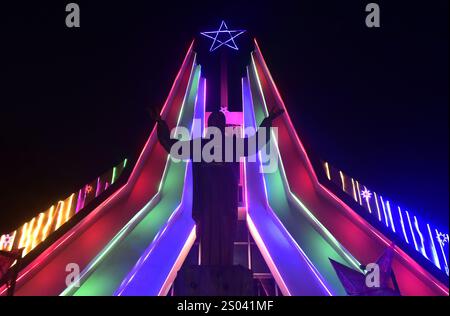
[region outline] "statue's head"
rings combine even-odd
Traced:
[[[222,131],[223,132],[225,131],[226,123],[226,118],[223,112],[219,111],[214,111],[213,113],[212,111],[208,119],[208,126],[212,126],[216,127]]]

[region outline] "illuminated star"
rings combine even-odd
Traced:
[[[8,247],[12,244],[14,239],[8,234],[7,233],[4,237],[4,238],[2,242],[2,246],[4,249]]]
[[[85,188],[86,193],[88,193],[89,194],[92,190],[93,189],[91,185],[86,186],[86,190]]]
[[[229,30],[225,22],[223,20],[218,30],[216,31],[201,32],[202,35],[214,40],[210,48],[210,53],[223,45],[225,45],[235,50],[239,50],[234,40],[237,37],[245,32],[245,30]]]
[[[449,235],[447,234],[443,234],[445,233],[438,232],[437,235],[438,240],[441,245],[445,245],[444,244],[449,242]]]
[[[365,199],[367,200],[371,198],[372,194],[367,188],[363,188],[365,189],[361,191],[361,196]]]

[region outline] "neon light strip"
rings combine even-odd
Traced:
[[[115,181],[116,175],[116,167],[113,167],[112,176],[111,183],[112,185]]]
[[[44,213],[40,213],[38,218],[38,222],[33,234],[32,244],[31,245],[31,249],[34,249],[36,246],[38,242],[38,238],[41,227],[43,220],[43,219],[45,215]]]
[[[271,83],[275,91],[277,96],[285,111],[284,117],[286,117],[290,125],[294,126],[290,117],[287,111],[286,107],[279,91],[274,81],[265,61],[263,55],[262,57],[261,51],[257,42],[254,38],[254,42],[260,57],[262,61],[262,65],[265,69]],[[304,147],[299,138],[298,134],[294,132],[292,136],[296,139],[297,144],[300,149],[302,154],[305,159],[308,166],[308,170],[310,171],[310,174],[317,183],[319,182],[316,174],[309,158]],[[253,61],[253,55],[252,58]],[[255,68],[256,70],[256,65]]]
[[[18,277],[16,281],[16,284],[43,262],[51,253],[57,249],[73,236],[76,231],[81,230],[84,225],[85,225],[101,211],[112,200],[126,188],[134,177],[140,164],[142,158],[152,139],[156,129],[154,128],[144,147],[140,154],[127,182],[103,202],[76,226],[72,230],[66,237],[55,243],[51,246],[30,265],[26,267]],[[194,42],[194,40],[192,40],[181,66],[172,85],[170,92],[161,110],[161,116],[164,116],[169,100],[173,97],[173,92],[178,83],[182,70],[191,53]],[[6,290],[6,286],[0,293],[1,296]]]
[[[382,206],[385,222],[386,227],[389,227],[388,218],[387,212],[386,211],[385,204],[383,200],[383,198],[380,194],[380,199]]]
[[[425,247],[425,241],[424,236],[421,232],[417,217],[414,215],[414,226],[420,239],[420,243],[418,246],[419,250],[415,250],[420,252],[422,256],[431,261],[440,269],[442,270],[440,262],[437,265],[432,261],[427,253],[428,250],[432,255],[434,255],[435,247],[433,250],[434,244],[434,240],[431,241],[431,244],[427,244],[430,249]],[[386,215],[385,218],[387,217],[393,232],[397,233],[396,225],[393,217],[389,200],[382,204],[386,207],[384,210]],[[398,213],[400,220],[401,225],[404,239],[409,245],[409,240],[405,230],[405,226],[401,209],[398,205]],[[371,214],[371,206],[368,198],[365,198],[368,210]],[[341,180],[345,177],[341,170],[340,172]],[[378,204],[377,199],[376,193],[374,191],[375,199],[375,203]],[[380,214],[378,218],[380,222],[381,220]],[[368,190],[367,189],[364,185],[364,190]],[[377,209],[379,212],[379,208],[377,204]],[[437,256],[435,259],[440,260]],[[346,191],[343,189],[344,193]]]
[[[101,188],[100,177],[97,177],[96,188],[95,197],[99,197],[98,196],[100,193]]]
[[[324,164],[326,169],[326,173],[328,180],[331,180],[331,177],[329,167],[328,162],[325,162]]]
[[[408,221],[410,230],[413,238],[414,245],[416,250],[419,251],[418,248],[415,236],[412,225],[410,217],[408,211],[405,211],[407,216]]]
[[[319,272],[303,250],[289,232],[284,226],[271,207],[268,197],[267,190],[267,186],[264,175],[260,177],[262,177],[263,185],[265,196],[265,203],[268,208],[272,213],[273,217],[276,221],[284,234],[287,236],[291,243],[295,246],[297,250],[304,260],[310,270],[314,275],[328,295],[332,295],[331,291],[328,288]],[[266,109],[262,108],[264,109],[267,115],[267,108],[261,86],[256,69],[255,68],[255,73],[259,88],[260,95],[264,105]],[[279,161],[283,168],[284,168],[275,135],[272,130],[272,139],[276,145],[275,147],[278,152]],[[261,171],[262,165],[261,153],[259,150],[258,154],[259,158],[259,165]],[[253,126],[257,126],[256,125],[254,114],[252,118],[253,122]],[[275,266],[270,270],[275,269],[275,274],[280,274]],[[246,164],[244,164],[245,178],[247,178],[246,171]],[[251,218],[249,211],[247,211],[247,218]],[[296,200],[299,205],[304,207],[298,199]],[[273,263],[273,261],[269,255],[267,259]],[[343,256],[348,258],[348,254],[344,252]],[[292,195],[292,194],[288,187],[287,193]],[[264,244],[262,247],[267,250],[267,248]],[[247,70],[247,76],[250,77],[250,76]],[[285,176],[284,178],[285,183],[287,183]],[[349,260],[352,264],[355,261]],[[246,201],[248,201],[248,196],[246,196]],[[313,220],[317,221],[313,216]],[[338,248],[342,250],[342,248],[338,246]],[[308,214],[312,217],[311,213]],[[284,285],[286,284],[281,280]],[[247,210],[248,208],[248,202],[247,204]],[[248,191],[246,188],[246,192]],[[327,232],[325,229],[325,233]],[[245,118],[245,112],[244,115]],[[247,180],[246,183],[247,186]],[[358,265],[359,268],[359,262]]]
[[[62,224],[62,214],[64,210],[64,201],[59,201],[57,205],[58,214],[57,219],[55,230],[57,230]]]
[[[428,259],[428,257],[425,251],[424,242],[423,236],[420,230],[420,229],[417,218],[418,217],[414,216],[414,225],[418,233],[420,241],[420,251],[424,257]]]
[[[376,192],[374,192],[375,201],[377,210],[378,218],[378,219],[381,223],[382,218],[381,220],[381,214],[378,202],[378,198]]]
[[[357,193],[358,191],[357,197],[358,195],[359,204],[362,206],[361,192],[359,184],[359,183],[356,179]]]
[[[24,248],[24,247],[26,240],[26,235],[28,224],[28,222],[26,222],[23,226],[20,239],[18,249]]]
[[[146,261],[155,248],[159,241],[166,231],[169,223],[170,219],[166,224],[163,229],[158,231],[158,232],[153,239],[150,245],[146,250],[143,255],[140,257],[131,271],[131,272],[122,282],[118,289],[116,296],[121,296],[131,282],[135,277],[139,271],[142,263],[146,262]],[[177,214],[182,204],[181,202],[173,212]]]
[[[258,246],[258,248],[263,256],[278,286],[282,292],[286,296],[292,296],[281,274],[276,266],[261,237],[249,214],[248,184],[247,177],[247,169],[246,164],[247,160],[245,157],[243,162],[244,166],[243,170],[244,172],[245,185],[244,190],[245,196],[246,218],[247,225],[250,232]],[[243,104],[242,109],[243,115],[244,137],[245,135],[245,104],[244,89],[245,87],[244,82],[244,78],[241,79],[242,91],[242,100]],[[247,70],[247,76],[249,76],[248,69]],[[265,198],[267,199],[267,193]],[[267,200],[266,205],[268,205]]]
[[[31,221],[28,227],[25,244],[24,247],[23,254],[24,252],[23,256],[30,251],[31,242],[33,229],[36,218],[34,217]]]
[[[268,75],[272,85],[277,95],[279,101],[286,113],[285,113],[291,128],[291,133],[296,141],[298,147],[303,155],[308,167],[309,172],[315,181],[316,185],[332,198],[336,203],[340,204],[345,211],[355,220],[355,222],[362,226],[387,246],[391,246],[391,242],[368,224],[346,204],[327,188],[319,182],[308,156],[296,132],[292,132],[292,128],[293,124],[288,113],[277,87],[274,82],[260,49],[255,38],[254,42],[262,62],[262,65]],[[393,249],[400,257],[406,263],[412,267],[424,278],[435,286],[446,295],[448,295],[448,289],[435,280],[425,269],[419,265],[407,254],[402,250],[397,247]]]
[[[323,288],[328,294],[329,296],[333,296],[331,292],[325,284],[323,278],[319,272],[311,261],[292,236],[286,229],[279,219],[275,214],[269,204],[267,192],[267,186],[264,177],[262,177],[266,200],[266,205],[271,211],[279,225],[283,228],[283,232],[288,236],[291,242],[296,248],[299,252],[305,261],[310,270],[311,270]],[[253,226],[254,230],[250,229],[254,238],[256,243],[257,238],[260,239],[260,243],[257,245],[262,247],[263,251],[267,252],[268,266],[273,265],[271,271],[275,270],[275,274],[279,274],[282,284],[286,286],[284,281],[282,277],[268,251],[263,241],[254,224],[248,211],[247,212],[247,220],[249,220]],[[259,164],[262,169],[260,151],[258,154],[260,157]],[[254,234],[258,236],[256,239]],[[250,228],[250,222],[248,227]],[[290,292],[288,295],[291,296]]]
[[[432,246],[432,250],[433,260],[436,266],[440,269],[441,269],[440,263],[438,258],[436,249],[435,247],[434,238],[431,232],[431,230],[429,224],[427,224],[427,227]]]
[[[340,176],[342,185],[342,189],[345,193],[346,192],[345,185],[344,175],[343,175],[342,171],[339,171]]]
[[[406,242],[409,244],[409,242],[406,232],[404,224],[403,215],[402,217],[402,212],[399,206],[398,207],[398,211],[400,219],[401,224],[404,237]]]
[[[340,254],[347,258],[348,261],[358,269],[360,269],[360,264],[337,240],[322,224],[295,194],[291,190],[290,186],[288,182],[286,173],[283,161],[277,140],[274,134],[272,132],[272,140],[274,141],[278,156],[281,167],[283,180],[286,185],[289,196],[293,201],[299,205],[308,216],[328,238],[330,242],[334,244],[334,245],[343,252]],[[252,53],[251,58],[253,67],[259,87],[259,91],[264,105],[264,109],[266,116],[268,113],[267,106],[263,92],[262,86],[259,77],[254,59]],[[287,233],[292,239],[299,249],[300,248],[292,236],[287,231]],[[276,215],[275,217],[279,221],[278,217]],[[248,71],[247,72],[247,76],[249,76]],[[267,197],[267,191],[266,193],[266,199]],[[280,222],[281,226],[283,224]],[[267,202],[269,204],[268,199]]]
[[[135,227],[138,221],[140,221],[142,216],[147,214],[154,207],[150,207],[160,196],[162,188],[162,185],[166,177],[170,159],[170,155],[167,155],[166,161],[164,169],[161,180],[158,187],[158,191],[144,207],[135,215],[133,217],[119,232],[96,257],[82,272],[79,279],[82,284],[84,281],[102,260],[118,242],[120,242],[125,234],[129,232],[129,230]],[[72,284],[64,290],[60,295],[63,296],[70,295],[75,288],[74,284]],[[183,112],[186,102],[184,97],[180,113]],[[191,68],[191,77],[194,74],[195,62],[194,62]],[[179,115],[177,121],[177,127],[180,123],[182,115]],[[188,93],[189,83],[187,89],[185,96]],[[159,231],[155,238],[159,237]]]
[[[47,222],[44,228],[42,236],[42,240],[40,241],[44,241],[47,237],[48,236],[50,227],[53,221],[53,218],[54,206],[51,206],[50,210],[48,212],[47,218]]]
[[[353,191],[353,195],[356,202],[358,202],[358,199],[356,191],[354,179],[352,177],[351,179]]]
[[[368,207],[369,213],[372,213],[371,207],[369,201],[369,197],[367,197],[365,198],[367,206]],[[367,191],[367,189],[364,185],[365,191]]]
[[[189,252],[196,239],[196,227],[195,224],[188,238],[170,271],[157,296],[166,296],[170,288],[170,286],[173,282],[175,278],[177,272],[181,266]],[[201,117],[202,121],[202,125],[201,128],[203,133],[201,134],[205,135],[206,131],[205,125],[206,101],[206,79],[203,78],[203,100]],[[201,263],[201,247],[199,242],[199,253],[198,260],[199,266]],[[196,118],[197,106],[197,99],[195,103],[194,115],[194,119]],[[195,120],[192,127],[191,136],[194,129]],[[174,212],[169,220],[170,221],[175,212]],[[186,176],[185,174],[185,186],[186,184]],[[200,87],[199,82],[198,85]],[[183,194],[184,196],[184,189]],[[187,167],[186,170],[187,173]]]
[[[270,254],[254,224],[247,211],[247,222],[249,230],[255,241],[258,245],[259,250],[260,250],[274,277],[277,282],[276,282],[282,292],[284,296],[292,296],[276,266]]]
[[[158,246],[161,241],[163,236],[168,228],[173,225],[172,220],[174,218],[181,212],[186,212],[186,206],[183,206],[187,197],[185,196],[186,187],[192,180],[188,181],[188,172],[189,162],[188,162],[185,169],[184,184],[181,202],[169,218],[163,229],[158,231],[152,242],[122,282],[118,289],[115,291],[114,295],[121,296],[135,278],[135,277],[141,270],[149,257]],[[176,273],[187,255],[195,240],[195,224],[177,257],[177,258],[159,290],[158,295],[165,295],[170,288],[171,283],[175,280]],[[195,129],[196,118],[198,117],[198,109],[204,110],[204,108],[200,108],[197,99],[200,87],[200,72],[201,67],[197,65],[198,69],[198,80],[196,83],[197,91],[193,114],[193,123],[191,127],[191,137]],[[187,89],[185,101],[190,93],[192,88]],[[178,126],[180,124],[182,116],[180,114]],[[206,81],[203,78],[203,89]],[[187,102],[183,102],[183,111],[184,107]],[[204,111],[202,115],[204,121]],[[193,178],[191,174],[189,178]]]
[[[441,241],[439,239],[439,233],[437,229],[435,229],[436,235],[439,241],[440,248],[442,253],[443,259],[444,257],[444,261],[446,268],[446,272],[448,276],[449,273],[448,265],[447,261],[443,247],[443,245]]]
[[[391,227],[394,233],[396,232],[396,231],[393,220],[390,206],[390,202],[388,201],[386,201],[386,208],[388,212],[389,217],[391,225]]]
[[[166,296],[170,288],[171,283],[172,284],[176,274],[184,261],[196,239],[196,227],[194,224],[194,226],[190,233],[188,238],[175,262],[164,283],[159,293],[158,292],[158,296]]]
[[[131,272],[131,276],[127,276],[118,290],[118,295],[121,295],[140,270],[142,265],[148,258],[153,251],[172,222],[172,218],[174,218],[176,214],[180,213],[185,199],[185,190],[183,187],[183,194],[181,202],[169,218],[164,228],[161,233],[157,235],[158,239],[155,238],[148,250],[144,253],[144,256],[140,258]],[[171,284],[175,278],[176,273],[187,255],[195,240],[195,224],[180,253],[174,263],[159,291],[157,295],[166,295],[169,289]],[[200,86],[200,75],[201,71],[199,70],[198,80],[196,84],[197,88],[197,92],[196,99],[194,103],[193,119],[197,117],[198,104],[197,100],[198,94],[198,90]],[[191,162],[187,162],[185,170],[184,185],[187,185],[188,181],[187,182],[188,164]],[[195,120],[194,120],[191,129],[191,136],[195,128]],[[185,95],[185,102],[188,97],[189,91]],[[184,101],[182,110],[183,112],[185,103]],[[198,69],[202,69],[199,65]],[[181,121],[181,114],[179,118]]]

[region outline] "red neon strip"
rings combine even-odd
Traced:
[[[288,130],[289,134],[294,135],[298,148],[300,148],[303,158],[305,158],[308,172],[312,177],[315,186],[325,193],[324,195],[330,197],[343,207],[349,217],[361,227],[362,226],[366,231],[368,230],[372,235],[374,237],[381,241],[384,245],[388,246],[391,242],[371,226],[356,213],[352,209],[333,194],[320,183],[310,161],[305,149],[302,144],[293,126],[294,126],[279,92],[269,71],[256,39],[254,40],[259,59],[264,70],[263,70],[269,79],[271,86],[275,92],[278,102],[284,108],[288,123]],[[402,250],[397,247],[394,250],[402,260],[410,266],[409,270],[417,272],[421,278],[427,282],[429,282],[438,288],[444,295],[448,295],[448,289],[442,285],[421,266]]]
[[[126,189],[128,189],[129,185],[136,181],[135,177],[137,173],[142,167],[143,162],[142,161],[144,154],[148,149],[150,142],[155,140],[156,127],[154,127],[142,150],[130,176],[127,182],[102,203],[79,223],[56,242],[47,248],[44,252],[22,271],[17,279],[17,284],[16,286],[20,292],[19,282],[25,278],[28,274],[45,262],[47,258],[63,245],[70,240],[72,236],[74,236],[76,232],[81,232],[96,215],[102,211],[112,200]],[[165,116],[167,111],[167,106],[170,100],[174,98],[175,87],[179,85],[180,76],[192,51],[194,40],[192,40],[181,66],[174,81],[161,111],[161,116]],[[6,287],[3,288],[0,293],[1,296],[5,293]]]

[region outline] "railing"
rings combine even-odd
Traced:
[[[415,252],[419,254],[435,265],[438,269],[446,273],[448,278],[449,272],[448,262],[449,256],[449,240],[448,227],[440,228],[424,220],[410,212],[405,208],[390,201],[381,195],[378,194],[356,180],[348,176],[341,171],[329,165],[328,162],[323,162],[323,166],[326,178],[348,195],[366,211],[365,217],[368,217],[380,223],[379,227],[382,227],[384,232],[395,235],[400,240],[404,247],[406,252]],[[445,232],[440,230],[445,228]]]
[[[127,158],[125,160],[84,186],[76,192],[73,193],[65,199],[59,201],[44,212],[42,212],[28,221],[12,232],[8,234],[1,235],[0,240],[0,250],[9,251],[17,249],[23,249],[22,256],[23,258],[38,245],[48,238],[53,233],[66,223],[76,214],[81,211],[91,202],[107,190],[109,186],[116,182],[121,175],[127,164]]]

